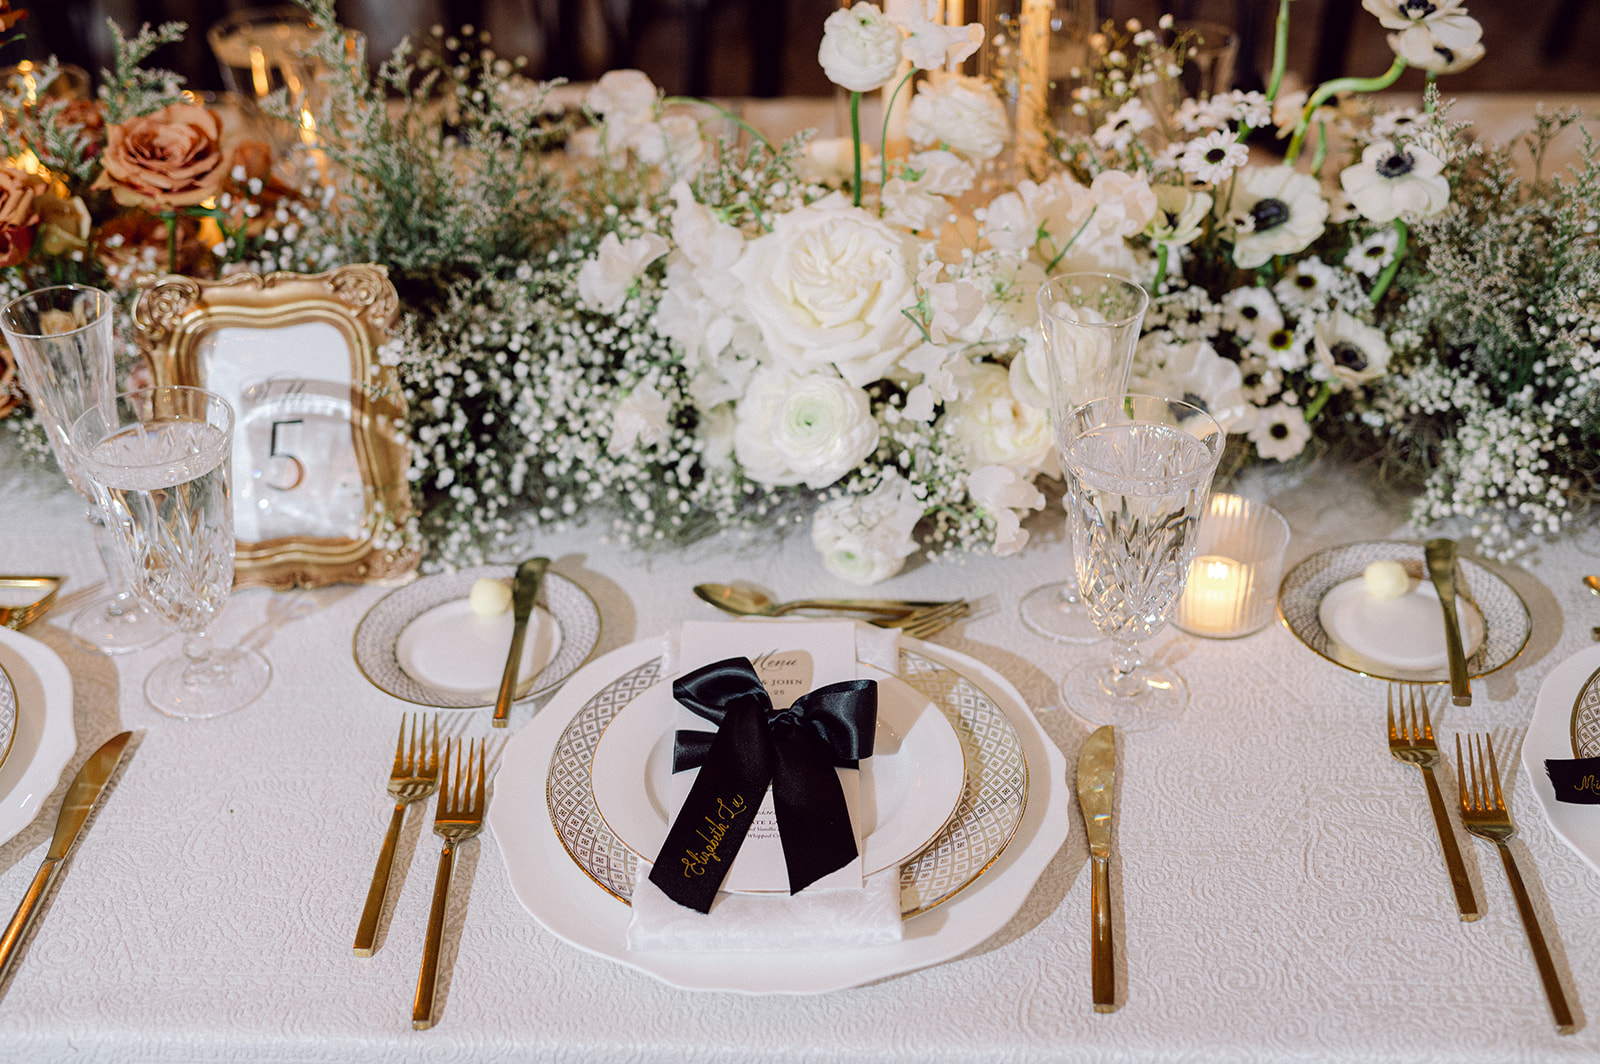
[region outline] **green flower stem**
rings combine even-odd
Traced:
[[[1169,248],[1166,243],[1157,244],[1157,270],[1151,287],[1152,292],[1159,291],[1167,274],[1168,264]]]
[[[1307,102],[1298,121],[1285,158],[1285,164],[1292,164],[1298,156],[1315,111],[1336,94],[1343,92],[1373,92],[1380,91],[1394,83],[1407,66],[1405,60],[1397,55],[1389,70],[1382,75],[1371,78],[1346,77],[1331,80],[1318,87]]]
[[[900,92],[909,82],[917,71],[914,66],[905,75],[896,86],[884,108],[883,125],[880,143],[880,190],[887,184],[888,154],[888,132],[894,104]],[[879,214],[883,211],[880,192]]]
[[[1306,408],[1304,412],[1304,420],[1308,423],[1312,422],[1318,416],[1333,394],[1333,389],[1329,383],[1324,382],[1318,394]]]
[[[1056,267],[1077,239],[1084,232],[1098,210],[1098,203],[1092,209],[1079,228],[1067,242],[1060,249],[1046,266],[1046,275],[1053,273]]]
[[[1431,93],[1428,90],[1433,88],[1436,82],[1437,74],[1432,71],[1427,71],[1425,75],[1424,100],[1425,100],[1425,113],[1433,113],[1435,109],[1434,104],[1437,98]]]
[[[1376,307],[1386,293],[1397,273],[1399,267],[1408,247],[1408,227],[1404,221],[1398,218],[1393,221],[1398,238],[1393,258],[1380,275],[1369,297],[1372,305]]]
[[[860,125],[860,107],[862,92],[852,91],[850,97],[850,107],[851,127],[854,157],[854,166],[852,194],[854,207],[860,207],[862,199],[862,147]]]
[[[1273,60],[1270,79],[1266,95],[1269,106],[1275,102],[1286,68],[1288,37],[1289,15],[1291,0],[1280,0],[1275,31]]]
[[[175,211],[164,211],[160,215],[164,221],[167,229],[168,267],[168,273],[177,274],[177,217]]]
[[[740,116],[710,100],[692,97],[676,96],[663,97],[662,105],[682,104],[707,106],[735,124],[756,140],[763,144],[769,152],[776,154],[777,150],[767,137],[745,121]]]
[[[1317,133],[1311,167],[1312,172],[1320,176],[1321,170],[1327,155],[1329,146],[1325,120],[1316,122]]]

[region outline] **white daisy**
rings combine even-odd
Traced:
[[[1391,227],[1385,227],[1374,232],[1354,243],[1343,259],[1343,265],[1361,276],[1374,277],[1392,261],[1398,242],[1398,233]]]
[[[1141,132],[1152,127],[1155,122],[1155,116],[1139,98],[1132,98],[1111,113],[1094,133],[1093,138],[1096,145],[1103,150],[1123,153]]]
[[[1340,272],[1314,256],[1297,261],[1274,286],[1274,292],[1283,307],[1303,309],[1327,305],[1343,288]]]
[[[1178,164],[1181,169],[1202,183],[1219,184],[1231,177],[1235,170],[1245,165],[1249,159],[1248,147],[1237,142],[1234,134],[1224,130],[1217,130],[1190,142],[1179,157]]]
[[[1312,436],[1311,428],[1298,408],[1279,402],[1260,411],[1255,426],[1249,430],[1248,437],[1256,446],[1258,452],[1263,458],[1285,461],[1298,455]]]
[[[1239,287],[1228,292],[1222,299],[1223,312],[1221,323],[1223,328],[1249,340],[1261,334],[1270,333],[1283,327],[1284,318],[1276,300],[1269,289],[1262,287]]]

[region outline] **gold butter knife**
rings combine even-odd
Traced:
[[[551,561],[544,557],[536,557],[523,562],[517,569],[513,584],[513,633],[510,648],[495,705],[492,721],[493,727],[507,727],[510,706],[515,699],[520,663],[528,622],[539,590]]]
[[[38,913],[40,904],[60,872],[96,801],[115,770],[133,733],[127,730],[112,738],[99,748],[80,769],[71,784],[59,814],[55,833],[46,856],[0,940],[0,983],[4,982],[18,954],[18,947]]]
[[[1458,706],[1469,706],[1472,700],[1456,604],[1455,574],[1456,562],[1456,543],[1451,539],[1437,538],[1426,541],[1425,554],[1429,577],[1435,588],[1442,608],[1448,656],[1452,703]]]
[[[1093,732],[1081,748],[1077,776],[1077,790],[1093,867],[1092,894],[1092,985],[1094,1008],[1098,1013],[1115,1011],[1115,974],[1109,872],[1115,777],[1115,735],[1113,726],[1107,724]]]

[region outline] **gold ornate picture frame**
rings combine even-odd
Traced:
[[[236,413],[232,485],[237,546],[234,586],[280,588],[403,579],[415,571],[419,559],[407,476],[410,458],[405,405],[394,369],[380,364],[378,353],[398,319],[398,296],[383,267],[362,263],[319,274],[245,273],[214,281],[167,276],[143,286],[134,308],[134,329],[158,384],[198,385],[225,396]]]

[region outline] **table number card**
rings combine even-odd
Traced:
[[[848,621],[794,621],[777,623],[749,622],[686,622],[679,631],[679,675],[723,659],[742,656],[751,661],[776,710],[783,710],[811,691],[830,684],[857,679],[855,624]],[[788,893],[789,883],[770,788],[721,887],[724,891]],[[859,888],[862,884],[859,833],[857,829],[858,858],[813,884],[813,888]],[[858,770],[840,767],[837,771],[854,826],[859,823]],[[675,773],[672,783],[672,820],[688,794],[699,770]],[[679,706],[678,728],[687,731],[709,731],[706,720]]]

